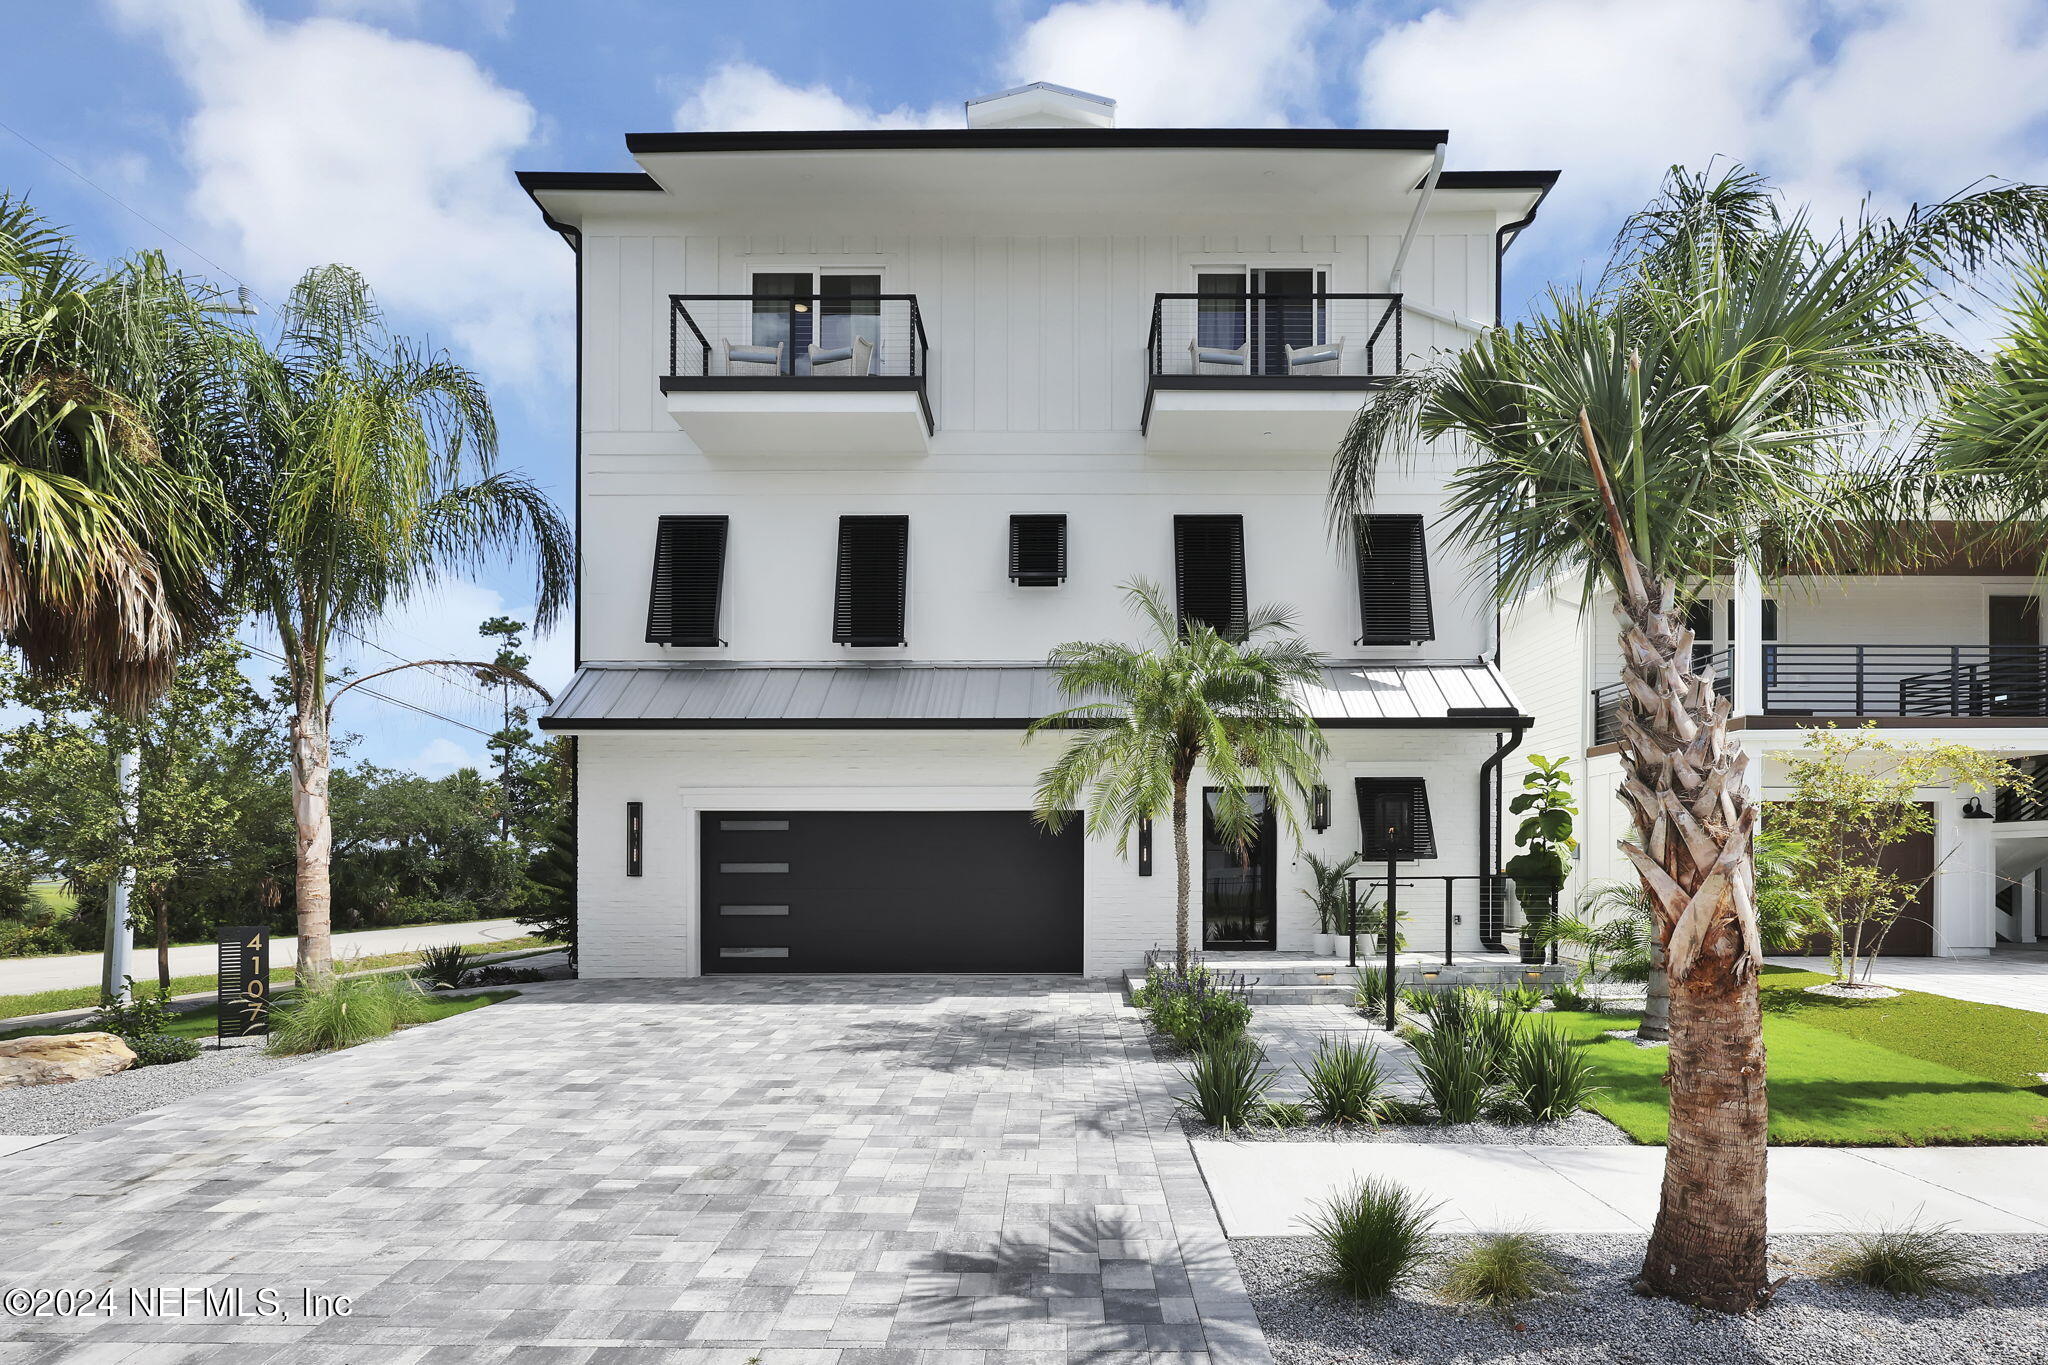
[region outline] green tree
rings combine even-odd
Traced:
[[[2040,240],[2048,190],[1999,188],[1825,235],[1786,215],[1760,178],[1738,168],[1721,175],[1672,173],[1659,200],[1629,221],[1598,290],[1552,292],[1527,322],[1486,332],[1469,349],[1393,377],[1366,400],[1334,459],[1332,523],[1347,536],[1387,461],[1412,458],[1427,439],[1455,442],[1461,467],[1449,478],[1446,521],[1473,551],[1497,558],[1496,590],[1504,601],[1557,581],[1613,598],[1621,631],[1623,799],[1634,829],[1626,848],[1650,898],[1670,988],[1669,1139],[1662,1201],[1639,1280],[1650,1291],[1733,1312],[1752,1309],[1767,1293],[1765,1186],[1767,1091],[1756,973],[1761,961],[1750,841],[1756,817],[1741,747],[1709,677],[1696,670],[1682,603],[1741,561],[1868,564],[1872,546],[1847,544],[1861,528],[1892,533],[1903,482],[1869,454],[1885,425],[1976,370],[1970,354],[1931,326],[1926,305],[1948,268],[1962,269]]]
[[[1884,850],[1935,832],[1938,817],[1917,798],[1922,788],[1949,787],[1987,794],[2024,785],[2026,779],[2016,763],[1952,741],[1891,742],[1869,725],[1847,731],[1832,726],[1804,731],[1802,747],[1786,757],[1789,797],[1771,805],[1771,828],[1803,849],[1802,897],[1810,920],[1828,939],[1836,980],[1843,985],[1867,985],[1886,936],[1926,882],[1902,877],[1881,865]]]
[[[2041,520],[2048,515],[2048,266],[2036,266],[2023,275],[2006,316],[2008,334],[1984,369],[1954,386],[1928,427],[1929,444],[1941,475],[1939,495],[1954,507],[1976,514],[2037,556],[2048,571],[2048,546],[2041,534]]]
[[[1321,682],[1319,656],[1297,636],[1289,612],[1269,605],[1252,613],[1243,639],[1227,638],[1204,622],[1177,623],[1157,585],[1140,578],[1124,588],[1128,601],[1152,632],[1148,646],[1134,647],[1117,641],[1062,644],[1049,655],[1061,693],[1079,703],[1032,722],[1025,739],[1054,728],[1081,731],[1041,777],[1035,799],[1037,820],[1057,832],[1086,801],[1085,828],[1092,837],[1115,836],[1120,854],[1140,823],[1170,813],[1177,875],[1176,959],[1183,973],[1189,965],[1190,877],[1188,791],[1199,768],[1217,791],[1212,816],[1220,838],[1244,848],[1257,836],[1262,820],[1251,795],[1261,790],[1292,838],[1300,837],[1296,801],[1316,784],[1325,744],[1300,692]]]
[[[364,279],[344,266],[310,270],[293,290],[270,340],[245,329],[219,348],[214,438],[229,455],[228,494],[242,526],[232,562],[232,580],[281,640],[291,692],[296,864],[295,890],[301,972],[317,975],[331,970],[331,726],[334,699],[372,674],[330,691],[329,662],[336,632],[370,630],[381,615],[448,572],[498,564],[507,552],[530,552],[536,566],[537,624],[558,617],[569,589],[573,551],[567,526],[542,491],[528,480],[496,469],[497,433],[488,398],[476,377],[453,361],[386,332]],[[471,660],[424,662],[466,668],[489,667]]]
[[[30,675],[52,683],[73,680],[90,696],[132,716],[168,686],[182,648],[211,629],[216,605],[214,575],[223,529],[220,503],[205,472],[207,448],[198,437],[205,338],[214,328],[188,284],[152,252],[105,270],[89,262],[22,199],[0,194],[0,639],[17,649]]]

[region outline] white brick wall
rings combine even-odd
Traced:
[[[586,734],[579,743],[581,971],[588,977],[664,977],[696,974],[697,868],[695,849],[696,812],[705,809],[1021,809],[1062,741],[1049,735],[1024,746],[1015,731],[705,731]],[[1329,857],[1355,850],[1359,828],[1352,777],[1423,775],[1427,780],[1440,858],[1414,871],[1465,875],[1477,870],[1477,768],[1493,748],[1493,736],[1459,731],[1331,730],[1332,828],[1320,834],[1303,831],[1308,846]],[[1109,840],[1089,840],[1084,859],[1085,909],[1084,972],[1105,977],[1140,962],[1148,948],[1172,944],[1174,887],[1170,829],[1162,821],[1155,834],[1155,876],[1142,879]],[[1316,929],[1312,906],[1301,894],[1312,882],[1294,844],[1283,831],[1278,892],[1281,949],[1306,950]],[[625,802],[645,803],[643,876],[625,876]],[[1439,943],[1433,919],[1409,932],[1418,947]],[[1459,931],[1461,947],[1477,946],[1477,927],[1469,913]]]

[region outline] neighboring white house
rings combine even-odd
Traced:
[[[1802,746],[1806,727],[1875,723],[1891,740],[1944,739],[2020,760],[2039,780],[2048,771],[2048,662],[2031,564],[1952,552],[1914,574],[1789,577],[1771,584],[1749,574],[1711,590],[1693,609],[1696,659],[1711,663],[1733,710],[1732,727],[1752,759],[1751,784],[1766,802],[1788,794],[1785,754]],[[1603,597],[1581,613],[1576,596],[1535,594],[1506,614],[1501,668],[1537,718],[1526,745],[1533,752],[1573,756],[1583,815],[1578,891],[1635,877],[1616,845],[1629,831],[1618,800],[1618,643],[1610,603]],[[1890,855],[1904,874],[1930,876],[1925,892],[1887,939],[1887,954],[1958,957],[1988,954],[1998,943],[2033,943],[2043,938],[2043,866],[2048,863],[2048,783],[2037,783],[2035,797],[1929,788],[1920,795],[1936,807],[1938,830]]]
[[[629,135],[634,173],[525,173],[520,181],[575,252],[578,302],[578,675],[540,723],[577,739],[582,971],[608,977],[756,971],[1035,970],[1112,975],[1173,940],[1174,868],[1166,824],[1122,857],[1110,842],[1038,831],[1028,816],[1036,780],[1064,740],[1021,741],[1024,724],[1060,704],[1042,661],[1057,643],[1139,635],[1120,586],[1141,575],[1165,584],[1182,614],[1228,625],[1250,606],[1284,601],[1331,665],[1314,703],[1330,738],[1325,820],[1307,845],[1338,856],[1362,848],[1359,800],[1397,802],[1417,818],[1420,844],[1403,873],[1460,877],[1453,939],[1467,949],[1498,938],[1468,880],[1498,866],[1484,775],[1528,722],[1497,672],[1490,583],[1431,529],[1446,470],[1423,462],[1388,479],[1366,526],[1364,559],[1329,535],[1325,497],[1331,453],[1363,394],[1395,369],[1496,319],[1500,256],[1533,216],[1556,173],[1443,171],[1443,131],[1115,129],[1112,101],[1040,84],[973,102],[955,130]],[[1212,948],[1301,950],[1317,929],[1294,842],[1271,836],[1246,860],[1196,828],[1202,936]],[[1409,938],[1442,947],[1434,909]]]

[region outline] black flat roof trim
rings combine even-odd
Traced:
[[[1445,189],[1497,190],[1502,189],[1548,190],[1554,186],[1562,174],[1556,170],[1443,170],[1438,177],[1438,188]]]
[[[662,192],[662,186],[654,177],[642,172],[521,171],[516,173],[517,182],[530,194],[543,191],[615,191]]]
[[[789,151],[963,149],[1214,149],[1431,151],[1448,140],[1448,131],[1403,129],[1097,129],[965,128],[928,130],[669,132],[626,134],[627,149],[634,154]]]
[[[538,723],[541,729],[555,731],[746,730],[1022,730],[1037,718],[595,718],[576,720],[543,716]],[[1317,725],[1323,729],[1459,729],[1485,731],[1534,725],[1533,717],[1490,712],[1484,715],[1462,716],[1343,718],[1318,718]]]

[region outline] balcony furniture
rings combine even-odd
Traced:
[[[1197,339],[1189,343],[1191,359],[1191,373],[1244,376],[1250,373],[1249,343],[1230,348],[1204,344]]]
[[[1302,346],[1287,346],[1286,351],[1287,373],[1291,376],[1334,375],[1340,374],[1345,339],[1340,336],[1333,341]]]
[[[722,338],[724,372],[729,375],[782,375],[784,344],[763,345],[749,343],[736,343],[729,338]]]
[[[811,343],[808,354],[809,373],[816,377],[848,376],[865,377],[870,374],[874,357],[874,343],[864,336],[857,336],[846,346],[829,347]]]

